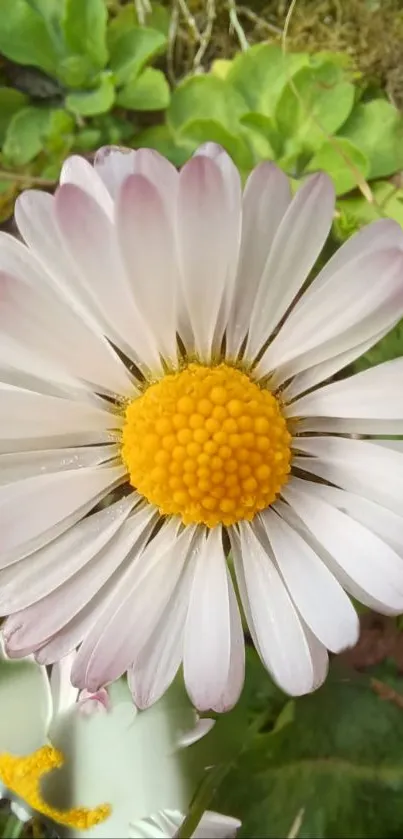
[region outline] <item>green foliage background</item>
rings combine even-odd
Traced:
[[[235,31],[240,49],[209,55],[212,2],[200,11],[176,2],[173,7],[136,0],[0,0],[0,222],[9,219],[17,192],[31,186],[54,189],[64,157],[77,152],[91,158],[95,149],[104,144],[156,147],[177,166],[186,161],[200,143],[210,140],[223,144],[244,176],[262,159],[274,159],[296,184],[310,173],[324,169],[334,180],[338,199],[329,249],[334,249],[366,222],[389,216],[403,225],[403,117],[385,87],[359,71],[345,53],[324,48],[307,52],[284,49],[269,32],[277,30],[261,12],[261,42],[248,46],[234,3],[227,3],[226,26]],[[384,837],[394,839],[403,836],[403,680],[392,661],[361,674],[333,664],[327,683],[314,695],[291,701],[275,688],[252,650],[248,650],[248,673],[242,701],[234,711],[220,719],[212,733],[194,748],[197,757],[202,749],[205,765],[215,765],[196,794],[190,818],[196,818],[200,804],[241,817],[243,837]],[[357,370],[403,354],[403,327],[402,323],[354,365]],[[183,26],[193,38],[190,61],[177,65],[175,38]],[[368,15],[379,14],[380,3],[360,0]]]

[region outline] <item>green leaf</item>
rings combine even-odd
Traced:
[[[132,110],[147,111],[160,110],[168,107],[170,100],[170,89],[165,76],[162,72],[153,68],[146,68],[139,76],[126,84],[119,92],[117,98],[117,104],[125,108]]]
[[[403,169],[403,117],[395,107],[385,100],[377,99],[367,103],[357,105],[341,131],[342,136],[350,139],[368,157],[370,164],[369,179],[383,177]]]
[[[157,150],[169,160],[177,167],[181,166],[188,160],[195,148],[194,143],[185,138],[175,137],[168,125],[159,125],[148,128],[137,134],[131,144],[136,148],[144,148],[148,147]]]
[[[263,114],[251,112],[242,117],[241,122],[243,126],[247,129],[254,147],[260,158],[267,158],[276,159],[280,157],[282,152],[282,138],[277,129],[273,119]]]
[[[210,119],[196,119],[188,122],[179,132],[178,136],[181,140],[185,139],[192,142],[193,151],[202,144],[209,141],[217,143],[225,148],[240,169],[251,169],[254,164],[254,158],[251,150],[246,141],[239,135],[231,133],[221,124],[217,121]]]
[[[98,146],[100,146],[102,141],[102,133],[100,129],[85,129],[80,131],[75,138],[74,145],[75,150],[80,151],[91,151]]]
[[[106,74],[102,77],[99,87],[91,91],[86,91],[71,93],[66,97],[65,104],[67,109],[74,113],[84,116],[92,116],[104,113],[110,110],[114,104],[115,96],[115,90],[113,81],[110,75]]]
[[[43,148],[51,114],[51,110],[32,107],[28,107],[17,112],[13,117],[7,129],[2,151],[5,160],[9,165],[20,166],[25,165],[35,158]]]
[[[134,3],[130,3],[119,7],[108,25],[107,38],[108,46],[110,51],[116,41],[123,33],[136,27],[140,26],[136,12],[136,7]],[[146,20],[147,27],[157,30],[167,37],[169,32],[171,16],[169,10],[160,4],[153,2],[151,8],[151,12],[147,13]]]
[[[63,46],[61,41],[58,37],[52,22],[43,16],[44,4],[33,4],[25,0],[0,0],[0,52],[8,58],[20,64],[38,67],[53,76],[57,75],[58,63],[63,54]]]
[[[335,133],[347,119],[353,106],[355,93],[353,84],[343,80],[343,71],[332,63],[321,64],[317,69],[305,67],[294,76],[292,84],[287,84],[278,101],[275,114],[278,129],[290,142],[290,152],[316,152],[324,142],[326,135]]]
[[[240,817],[243,821],[239,836],[269,839],[288,836],[297,816],[301,812],[302,824],[297,836],[342,839],[349,837],[400,837],[403,820],[403,713],[396,703],[379,698],[369,679],[345,674],[337,676],[335,670],[321,689],[314,694],[296,699],[294,706],[294,718],[282,727],[258,737],[253,748],[243,754],[235,767],[226,778],[211,808]],[[402,677],[396,677],[393,687],[403,694]]]
[[[65,86],[69,88],[73,88],[90,87],[94,79],[94,68],[88,56],[70,55],[61,61],[58,68],[58,77]]]
[[[325,171],[330,175],[334,183],[337,195],[341,195],[354,189],[357,185],[357,173],[364,178],[368,176],[370,167],[368,159],[359,148],[351,142],[340,137],[336,137],[332,143],[328,141],[323,144],[313,157],[305,171],[308,172]]]
[[[116,86],[126,84],[137,77],[145,65],[149,61],[157,54],[162,51],[166,44],[166,37],[157,30],[145,27],[133,27],[130,31],[125,31],[115,40],[111,46],[110,67],[114,74]]]
[[[379,181],[371,184],[372,193],[375,199],[375,203],[369,203],[362,195],[345,198],[338,202],[338,208],[345,214],[354,218],[360,227],[382,217],[388,217],[393,219],[403,226],[403,189],[398,188],[392,183],[385,181]]]
[[[12,89],[12,88],[0,87],[0,144],[3,143],[7,128],[13,116],[26,105],[29,98],[17,90]]]
[[[172,94],[171,102],[167,115],[168,122],[175,131],[179,131],[186,125],[196,120],[211,120],[215,123],[221,124],[227,132],[236,135],[240,130],[240,119],[248,110],[246,103],[240,94],[225,80],[209,75],[191,77],[181,83]]]
[[[63,21],[63,31],[65,39],[71,53],[89,57],[94,67],[98,69],[104,68],[108,60],[108,53],[106,44],[107,10],[105,0],[65,0],[65,11]]]
[[[277,102],[282,91],[289,80],[299,70],[309,62],[309,55],[302,53],[285,55],[279,46],[272,44],[259,44],[238,55],[234,60],[230,69],[225,78],[240,93],[247,104],[249,110],[270,116],[274,114]]]

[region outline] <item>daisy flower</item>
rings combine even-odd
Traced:
[[[11,799],[11,807],[17,817],[23,822],[35,815],[57,823],[58,835],[79,838],[89,835],[94,839],[150,837],[162,839],[174,836],[183,821],[197,782],[196,772],[190,773],[185,747],[203,736],[206,726],[195,725],[194,711],[180,689],[171,689],[159,703],[147,711],[136,711],[126,680],[122,679],[93,695],[79,694],[70,684],[71,656],[67,657],[53,668],[49,679],[45,668],[28,659],[16,663],[2,658],[0,664],[0,797]],[[207,811],[193,835],[199,839],[208,835],[224,838],[235,835],[241,823],[236,819]],[[93,809],[81,805],[93,802]]]
[[[329,655],[356,643],[359,625],[349,594],[379,611],[393,614],[403,610],[403,445],[389,438],[403,433],[402,358],[351,376],[331,380],[393,327],[403,315],[403,232],[393,220],[379,220],[350,239],[308,283],[332,224],[335,194],[330,180],[321,172],[307,179],[292,198],[287,177],[269,161],[255,168],[242,191],[239,174],[226,152],[208,143],[179,171],[152,150],[101,149],[92,165],[77,156],[66,161],[55,197],[32,189],[18,199],[15,216],[24,244],[2,233],[0,243],[1,293],[1,369],[0,614],[9,616],[3,628],[10,657],[34,653],[39,664],[50,664],[79,647],[72,671],[73,684],[93,692],[126,672],[136,705],[146,707],[162,696],[182,664],[188,693],[198,709],[223,711],[236,704],[244,679],[244,639],[235,581],[248,627],[262,661],[283,690],[298,696],[315,689],[326,676]]]

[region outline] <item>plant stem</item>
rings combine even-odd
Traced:
[[[216,790],[219,786],[224,778],[232,767],[232,763],[218,765],[209,771],[202,781],[191,803],[188,813],[176,834],[174,839],[189,839],[194,833]]]
[[[3,830],[2,836],[6,839],[18,839],[21,835],[24,828],[24,822],[18,819],[14,814],[10,814],[5,823]]]

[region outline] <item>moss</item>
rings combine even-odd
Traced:
[[[399,107],[403,108],[403,65],[401,60],[403,37],[403,0],[297,0],[288,29],[287,42],[289,50],[316,52],[320,50],[341,51],[350,56],[357,70],[361,72],[366,84],[384,89],[392,101]],[[239,36],[230,24],[228,0],[187,0],[187,7],[201,33],[208,23],[208,9],[214,9],[214,21],[201,62],[204,69],[208,68],[214,58],[230,58],[240,47]],[[255,43],[263,40],[280,41],[289,4],[288,0],[259,0],[249,1],[237,0],[236,6],[239,23],[249,43]],[[193,59],[198,47],[185,16],[181,13],[179,17],[174,59],[176,77],[180,77],[191,70]]]

